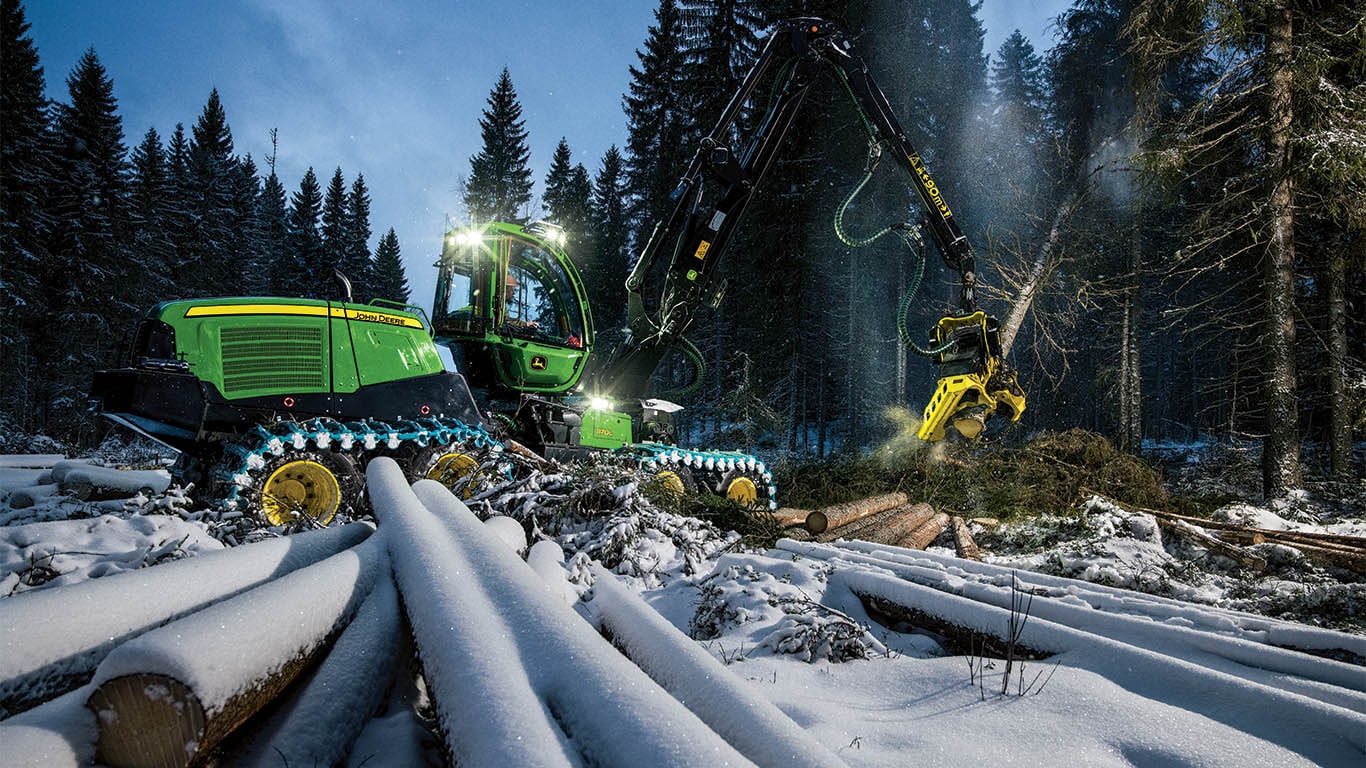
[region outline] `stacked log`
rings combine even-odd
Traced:
[[[951,523],[953,530],[956,555],[961,558],[981,561],[980,549],[973,538],[965,520],[958,516],[952,516]]]
[[[99,724],[96,760],[111,766],[182,766],[204,762],[213,749],[278,695],[315,659],[326,652],[329,642],[345,627],[382,573],[386,578],[389,568],[383,540],[374,535],[355,547],[146,633],[117,647],[103,660],[96,671],[87,705]],[[290,621],[281,621],[282,606],[290,606]]]
[[[801,526],[813,534],[820,534],[832,528],[838,528],[907,503],[906,493],[894,492],[832,505],[815,510],[809,510],[797,508],[783,508],[774,512],[774,517],[785,527]]]
[[[910,533],[895,542],[896,545],[904,548],[921,550],[925,549],[937,539],[950,526],[950,516],[944,513],[934,513],[931,517]],[[929,508],[928,503],[925,507]]]
[[[897,545],[899,542],[908,538],[924,525],[931,521],[935,514],[934,510],[928,503],[905,504],[897,509],[905,509],[905,513],[885,525],[877,526],[859,534],[856,538],[880,544]]]

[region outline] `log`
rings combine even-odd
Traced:
[[[910,549],[923,550],[936,540],[950,526],[950,516],[945,513],[933,513],[931,517],[912,531],[893,543],[898,546]]]
[[[828,526],[828,519],[824,512],[817,510],[810,510],[795,508],[781,508],[771,513],[784,528],[802,527],[810,533],[820,533],[826,530]]]
[[[970,532],[966,521],[958,516],[952,516],[951,523],[953,530],[956,553],[958,557],[978,561],[982,560],[980,550]]]
[[[976,517],[978,518],[973,518],[968,521],[971,524],[975,524],[987,529],[995,529],[1000,527],[1001,521],[995,518]]]
[[[203,763],[217,745],[279,694],[322,652],[352,617],[380,574],[389,571],[382,538],[374,535],[358,546],[141,635],[113,650],[97,668],[88,705],[99,725],[96,760],[114,768],[125,766],[184,766]]]
[[[906,511],[900,516],[884,525],[877,526],[859,535],[860,539],[881,544],[895,545],[928,521],[935,515],[935,511],[929,504],[922,502],[906,505]]]
[[[827,519],[829,528],[836,528],[907,503],[909,498],[903,492],[894,492],[825,507],[819,510]]]
[[[1246,551],[1237,546],[1228,543],[1199,530],[1192,525],[1182,520],[1167,520],[1159,517],[1158,522],[1161,527],[1198,544],[1214,552],[1234,560],[1244,567],[1257,571],[1263,570],[1266,566],[1265,558]]]
[[[831,528],[822,533],[815,536],[815,541],[822,543],[828,543],[840,538],[847,539],[859,538],[869,532],[888,525],[905,515],[915,505],[905,504],[887,509],[838,528]]]

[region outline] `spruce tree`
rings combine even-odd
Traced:
[[[630,268],[630,223],[626,196],[624,163],[618,148],[613,144],[604,155],[601,167],[594,178],[591,209],[593,253],[583,271],[595,323],[604,343],[609,347],[619,341],[626,322],[626,295],[624,284]]]
[[[127,154],[111,80],[92,48],[84,54],[67,80],[70,103],[56,106],[56,136],[60,154],[52,196],[52,215],[63,224],[53,228],[48,258],[41,272],[44,303],[51,321],[36,355],[36,370],[43,371],[44,396],[37,402],[49,433],[68,438],[91,439],[94,427],[87,401],[88,372],[115,363],[136,311],[131,302],[141,270],[130,258],[126,248],[128,179]]]
[[[42,306],[37,275],[46,255],[51,220],[47,214],[46,192],[53,186],[53,146],[48,124],[44,74],[19,0],[1,0],[0,5],[0,91],[0,294],[6,298],[0,302],[0,359],[7,361],[0,368],[0,423],[8,419],[21,429],[33,429],[33,396],[30,381],[34,356],[33,343],[41,313],[19,311],[21,307]]]
[[[353,283],[354,294],[356,298],[370,295],[373,278],[373,266],[368,243],[371,235],[369,218],[371,201],[363,175],[358,175],[352,185],[346,200],[346,209],[343,265],[342,270]]]
[[[406,303],[410,301],[409,288],[401,257],[400,246],[395,232],[391,227],[381,239],[376,249],[374,260],[375,273],[372,298],[379,298]]]
[[[640,65],[630,67],[631,81],[623,101],[628,127],[627,157],[625,163],[625,185],[630,197],[629,213],[632,221],[634,250],[639,253],[649,237],[655,223],[665,217],[674,204],[668,198],[689,160],[683,136],[687,125],[687,106],[683,99],[685,60],[680,17],[675,0],[662,0],[655,14],[655,24],[649,27],[645,50],[636,52]]]
[[[479,123],[483,145],[481,151],[470,158],[471,173],[465,184],[464,201],[474,223],[485,223],[498,220],[515,222],[524,221],[522,210],[531,201],[532,177],[528,163],[530,155],[522,112],[509,72],[505,67],[491,92]]]
[[[341,168],[336,168],[325,193],[321,216],[321,236],[326,265],[321,276],[331,284],[333,277],[333,269],[342,270],[347,249],[346,232],[346,216],[347,189]],[[349,280],[352,275],[345,275]]]
[[[267,162],[269,172],[261,187],[257,200],[256,217],[258,224],[258,234],[256,248],[256,267],[260,273],[259,278],[263,283],[263,292],[268,295],[289,296],[290,277],[294,268],[294,258],[290,251],[289,216],[286,191],[276,172],[276,158],[278,150],[278,131],[272,127],[270,133],[272,149]]]
[[[132,178],[130,190],[130,251],[143,271],[143,281],[132,303],[136,306],[149,306],[162,298],[174,295],[176,288],[170,281],[175,255],[175,248],[167,227],[173,204],[171,177],[165,150],[155,129],[150,128],[132,154]]]
[[[233,137],[217,90],[213,88],[197,121],[191,128],[188,157],[187,177],[189,198],[186,202],[189,215],[183,256],[187,266],[186,274],[194,281],[198,295],[230,295],[238,292],[237,279],[243,265],[237,260],[246,252],[239,196],[239,161],[234,155]]]
[[[292,195],[288,218],[289,266],[280,277],[277,285],[285,295],[305,297],[325,297],[331,292],[332,278],[329,270],[330,264],[325,251],[319,227],[323,202],[322,192],[315,173],[310,166],[301,180],[299,190]]]
[[[1359,241],[1364,226],[1360,190],[1366,178],[1360,147],[1366,140],[1366,101],[1360,86],[1366,55],[1360,44],[1360,4],[1257,0],[1236,4],[1187,0],[1163,3],[1139,0],[1127,29],[1146,103],[1160,119],[1146,149],[1160,178],[1203,181],[1198,187],[1183,185],[1188,204],[1199,213],[1181,255],[1224,279],[1213,284],[1220,297],[1229,294],[1230,264],[1257,278],[1236,336],[1256,341],[1257,359],[1238,361],[1260,375],[1260,422],[1253,426],[1263,433],[1263,490],[1268,499],[1282,497],[1302,485],[1300,399],[1305,393],[1297,355],[1304,354],[1301,291],[1317,289],[1319,265],[1329,260],[1317,251]],[[1174,66],[1203,66],[1209,62],[1218,68],[1218,78],[1193,101],[1163,117],[1157,109],[1171,103],[1164,87]],[[1326,282],[1334,282],[1342,268],[1329,266]],[[1310,353],[1314,368],[1324,365],[1321,354]],[[1331,336],[1344,332],[1340,322],[1326,329]],[[1329,365],[1339,366],[1346,362],[1334,352]],[[1316,209],[1333,215],[1315,217]]]
[[[231,213],[237,233],[235,250],[222,257],[235,269],[224,285],[226,291],[235,294],[259,295],[265,292],[269,280],[261,256],[263,230],[263,223],[258,215],[261,184],[254,159],[249,153],[238,161],[232,178],[233,204]]]

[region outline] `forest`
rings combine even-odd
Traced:
[[[657,222],[667,214],[679,175],[752,63],[767,28],[777,19],[817,14],[848,28],[977,250],[981,304],[1012,333],[1009,360],[1030,400],[1022,421],[990,439],[1010,442],[1040,431],[1084,427],[1135,453],[1153,441],[1252,440],[1263,446],[1263,487],[1269,499],[1300,486],[1306,470],[1347,480],[1362,474],[1352,448],[1366,437],[1366,26],[1360,3],[1313,0],[1079,0],[1056,19],[1056,44],[1040,52],[1018,31],[988,52],[977,4],[968,0],[806,2],[771,0],[660,0],[622,96],[628,134],[588,169],[561,139],[537,199],[511,61],[477,115],[484,146],[470,149],[459,220],[553,220],[566,228],[607,348],[625,322],[624,277]],[[410,300],[393,230],[374,241],[365,178],[336,169],[325,186],[311,169],[289,192],[272,159],[236,154],[225,106],[212,91],[195,122],[164,137],[150,127],[133,146],[118,113],[114,84],[92,49],[66,78],[68,99],[51,102],[19,0],[0,0],[0,250],[0,431],[92,444],[102,433],[87,392],[92,371],[118,364],[139,314],[161,299],[221,295],[308,295],[329,290],[334,268],[350,276],[357,299]],[[887,440],[922,410],[938,374],[898,339],[899,301],[920,280],[907,325],[925,331],[954,307],[957,277],[927,245],[923,276],[893,243],[851,247],[832,222],[870,163],[867,138],[834,78],[809,98],[726,258],[727,293],[689,334],[708,364],[702,386],[685,398],[684,440],[813,457],[864,450]],[[924,215],[896,165],[884,161],[844,219],[847,230],[868,233]],[[745,111],[739,131],[753,131],[762,103]]]

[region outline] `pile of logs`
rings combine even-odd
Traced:
[[[855,539],[919,550],[925,549],[947,531],[951,529],[958,557],[980,560],[980,553],[964,519],[937,511],[926,502],[910,502],[905,493],[894,492],[811,510],[788,508],[779,509],[774,515],[785,528],[785,535],[791,538],[826,543],[840,539]]]

